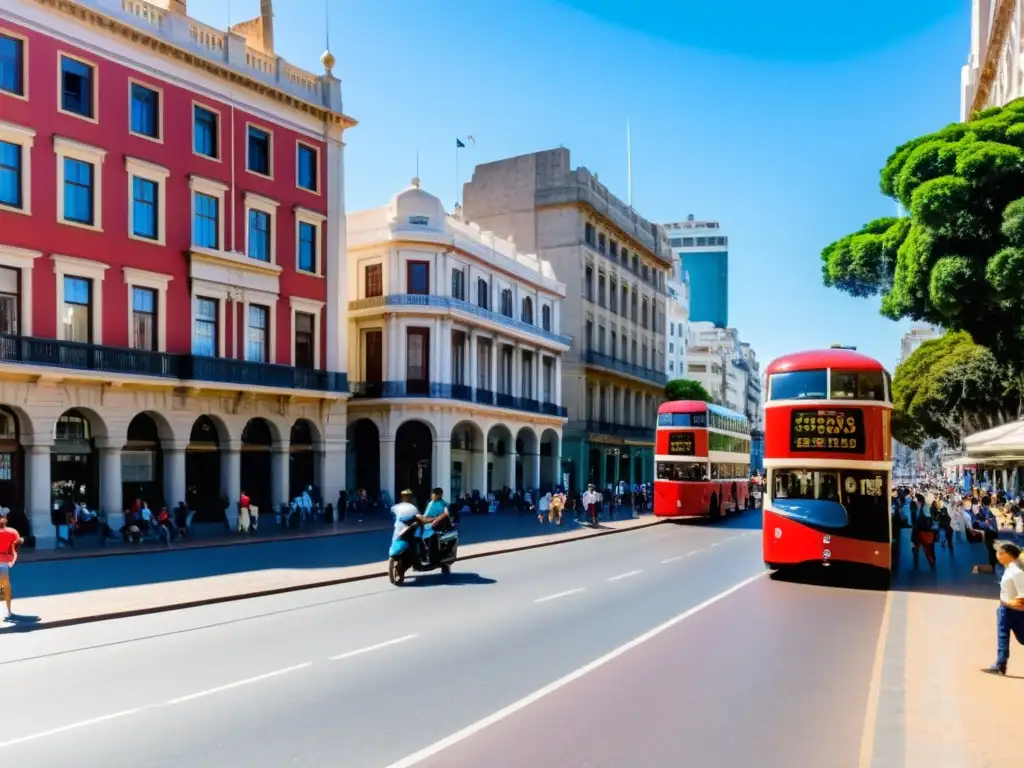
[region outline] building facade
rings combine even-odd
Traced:
[[[272,7],[263,0],[260,17],[225,32],[188,17],[184,0],[81,0],[55,3],[38,0],[0,0],[0,502],[27,511],[37,538],[52,536],[51,510],[79,501],[115,517],[137,497],[154,507],[185,501],[206,519],[221,519],[243,489],[267,510],[314,483],[329,500],[345,485],[347,354],[343,131],[355,123],[342,113],[340,82],[332,75],[333,57],[323,54],[324,74],[306,72],[275,56]]]
[[[717,221],[697,221],[691,213],[686,220],[665,225],[673,254],[689,277],[691,292],[690,319],[695,322],[709,322],[719,328],[728,328],[728,237],[723,234]]]
[[[664,396],[668,277],[673,261],[663,228],[646,220],[613,194],[587,168],[571,168],[569,151],[563,147],[476,166],[471,181],[463,186],[466,218],[552,263],[557,276],[570,287],[561,309],[561,327],[574,341],[563,362],[562,388],[570,416],[565,428],[562,471],[574,489],[622,481],[636,483],[652,481],[654,433],[657,408]]]
[[[919,325],[911,328],[901,339],[901,353],[899,362],[903,363],[925,342],[939,338],[943,333],[941,329],[936,326],[930,325]]]
[[[667,305],[668,325],[666,358],[668,379],[686,378],[687,360],[687,341],[689,332],[690,287],[688,277],[677,260],[672,269],[672,275],[668,283],[668,298]]]
[[[353,398],[349,405],[350,469],[354,487],[394,494],[408,487],[424,503],[432,486],[441,486],[453,499],[463,492],[498,492],[505,488],[550,490],[561,483],[562,428],[566,420],[562,399],[562,356],[569,350],[571,339],[560,334],[561,307],[567,291],[548,262],[517,250],[514,244],[446,212],[440,200],[414,183],[385,206],[348,216],[350,369],[353,377]]]
[[[1024,27],[1024,0],[973,0],[972,5],[970,44],[968,59],[961,72],[961,121],[967,121],[974,113],[993,106],[1001,106],[1024,95],[1024,42],[1021,32]]]
[[[744,345],[740,342],[737,330],[732,328],[720,328],[709,322],[691,322],[689,340],[687,378],[699,381],[712,396],[715,402],[734,411],[751,417],[748,401],[748,383],[750,376],[750,366],[743,349]]]

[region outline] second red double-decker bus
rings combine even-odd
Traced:
[[[890,498],[892,478],[890,376],[879,362],[848,347],[798,353],[778,358],[767,367],[767,397],[765,405],[765,445],[766,493],[764,502],[763,547],[765,565],[773,569],[809,563],[828,565],[841,562],[872,566],[887,573],[891,570],[891,529]]]
[[[700,401],[669,401],[659,407],[655,451],[656,470],[654,483],[653,512],[657,517],[717,517],[749,507],[750,427],[744,416],[719,406]]]

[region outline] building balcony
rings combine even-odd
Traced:
[[[575,426],[589,433],[594,433],[626,439],[632,439],[650,441],[654,441],[654,427],[633,426],[598,420],[588,420],[584,422],[573,422],[566,426],[571,427]]]
[[[170,380],[207,382],[221,384],[329,392],[343,394],[348,392],[347,373],[305,369],[288,366],[231,359],[149,351],[89,344],[34,337],[23,337],[0,334],[0,364],[15,364],[119,375],[144,376]]]
[[[410,294],[391,294],[384,296],[380,296],[349,301],[349,311],[355,311],[387,307],[429,307],[455,313],[460,313],[502,326],[508,326],[520,332],[537,336],[568,348],[571,344],[572,337],[552,332],[535,325],[478,306],[467,301],[445,296]]]
[[[567,418],[567,408],[553,403],[481,389],[474,389],[468,385],[433,382],[401,381],[383,381],[379,382],[352,382],[351,389],[353,399],[421,398],[436,399],[451,399],[562,418]]]
[[[607,369],[645,381],[662,387],[667,384],[667,377],[664,372],[628,363],[628,362],[616,359],[604,354],[588,350],[585,355],[585,364],[596,366]]]

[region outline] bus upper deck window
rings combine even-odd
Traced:
[[[799,371],[772,374],[770,382],[770,399],[774,401],[787,400],[799,400],[828,399],[828,376],[825,370]]]
[[[831,389],[830,398],[835,399],[844,399],[870,401],[884,401],[885,397],[883,372],[879,371],[847,372],[840,371],[832,371],[831,378]]]

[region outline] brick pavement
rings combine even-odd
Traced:
[[[76,558],[55,562],[24,563],[13,571],[15,606],[19,621],[0,627],[0,632],[28,628],[41,628],[193,606],[384,576],[387,571],[386,561],[380,559],[387,535],[380,531],[373,537],[341,536],[342,540],[369,539],[365,544],[358,543],[364,555],[362,562],[348,554],[316,560],[294,550],[316,544],[307,540],[296,542],[268,542],[265,547],[228,547],[226,552],[177,550],[142,558]],[[471,521],[467,544],[460,547],[460,560],[544,546],[657,525],[663,522],[650,516],[601,524],[601,528],[577,527],[539,534],[535,518],[495,516]],[[247,567],[216,568],[227,555],[240,556],[259,551],[263,553],[259,559],[246,558]],[[493,527],[492,533],[510,533],[506,539],[472,530],[472,524]],[[158,577],[136,569],[166,563]],[[109,572],[87,581],[100,565]],[[192,571],[178,569],[177,565],[194,565]],[[290,567],[278,567],[288,555]],[[203,571],[215,570],[213,575],[193,575]],[[75,590],[75,577],[84,579]],[[197,566],[190,561],[202,560]]]

